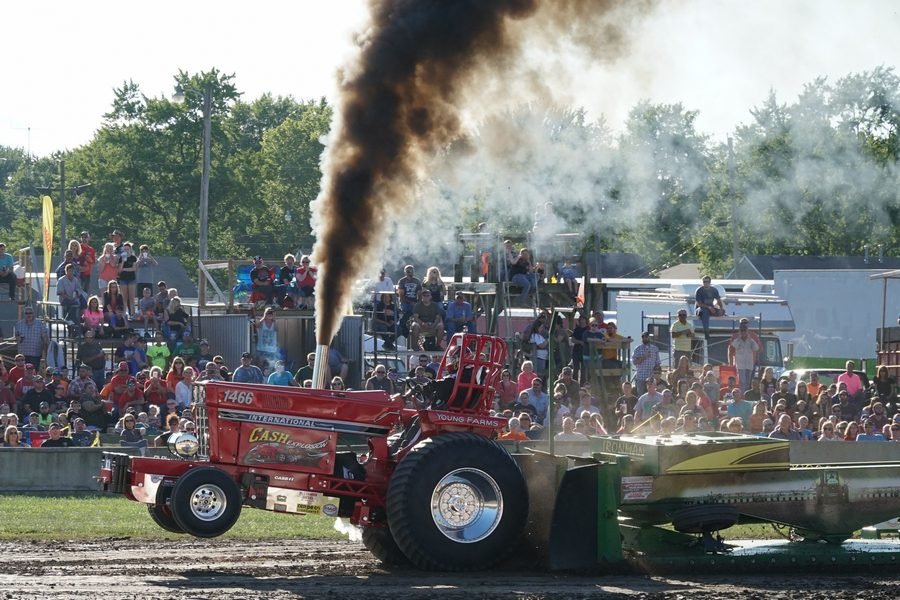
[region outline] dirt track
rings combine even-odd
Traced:
[[[418,598],[458,599],[487,598],[721,598],[772,599],[789,598],[900,598],[900,576],[874,577],[870,575],[833,577],[787,575],[722,577],[581,576],[539,573],[508,568],[473,574],[433,574],[407,570],[386,571],[359,543],[326,541],[241,542],[176,539],[169,542],[140,543],[129,540],[107,540],[91,542],[33,542],[3,543],[0,552],[0,599],[66,599],[228,599],[373,598],[399,600]]]

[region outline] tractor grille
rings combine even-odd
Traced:
[[[193,386],[193,402],[192,406],[193,410],[196,428],[196,432],[199,443],[199,449],[197,458],[209,459],[209,425],[207,408],[206,403],[206,386],[202,383],[198,383]]]

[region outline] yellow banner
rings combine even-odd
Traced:
[[[52,259],[54,224],[54,209],[52,199],[46,195],[42,197],[43,205],[43,214],[42,231],[44,251],[44,275],[43,298],[44,303],[47,303],[49,295],[50,276],[52,267],[51,263]]]

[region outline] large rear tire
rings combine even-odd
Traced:
[[[386,566],[399,566],[408,565],[409,561],[397,545],[389,528],[375,528],[367,527],[362,529],[362,540],[366,548],[378,559]]]
[[[479,435],[466,433],[449,433],[417,443],[399,464],[391,479],[387,496],[388,519],[397,546],[415,567],[427,570],[468,570],[485,568],[499,561],[512,551],[523,530],[528,515],[528,497],[525,482],[519,467],[502,446]]]
[[[177,480],[172,491],[170,507],[175,521],[185,532],[198,537],[209,538],[221,535],[229,530],[237,520],[240,514],[242,502],[242,494],[235,480],[221,470],[209,467],[196,467],[189,470]]]

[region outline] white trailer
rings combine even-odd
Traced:
[[[794,331],[782,337],[783,351],[787,354],[787,344],[792,344],[791,368],[843,368],[846,360],[855,359],[859,370],[861,360],[866,360],[869,372],[874,370],[877,346],[876,330],[882,327],[882,306],[887,309],[887,325],[892,325],[900,307],[900,280],[887,279],[887,294],[885,298],[885,280],[869,278],[873,275],[883,273],[884,269],[810,270],[778,270],[774,271],[775,293],[788,301],[793,311],[796,327]]]
[[[728,344],[737,331],[740,318],[748,318],[751,330],[758,336],[761,348],[757,358],[757,367],[771,367],[779,372],[784,368],[780,336],[784,333],[793,331],[794,323],[791,308],[786,300],[771,293],[757,292],[761,287],[757,284],[747,284],[742,292],[728,291],[719,282],[713,281],[725,302],[726,316],[710,318],[710,340],[704,340],[702,323],[695,313],[695,291],[700,285],[700,281],[682,281],[679,285],[653,291],[625,292],[618,293],[616,317],[619,333],[638,339],[642,330],[650,330],[655,337],[654,341],[659,347],[661,361],[665,367],[670,361],[671,353],[669,328],[677,319],[678,310],[686,309],[695,330],[694,347],[694,362],[709,362],[715,365],[729,364]]]

